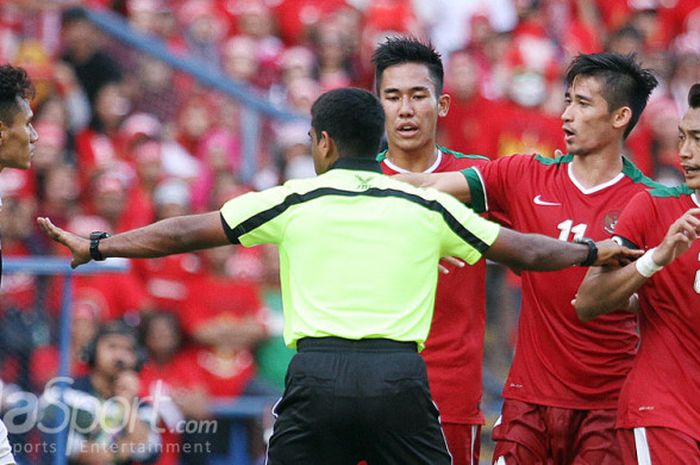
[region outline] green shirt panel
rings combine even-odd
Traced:
[[[227,233],[246,247],[267,242],[279,245],[281,283],[285,319],[284,340],[292,348],[299,338],[336,336],[349,339],[378,338],[417,342],[421,350],[429,330],[437,282],[438,260],[445,255],[459,256],[472,265],[496,239],[500,227],[483,219],[452,197],[434,190],[418,189],[389,177],[368,171],[334,169],[313,179],[289,181],[283,186],[239,197],[228,202],[221,209],[222,216],[230,229]]]

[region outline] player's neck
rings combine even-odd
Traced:
[[[405,151],[395,147],[389,147],[386,154],[386,158],[394,165],[404,170],[411,172],[424,172],[430,168],[436,161],[438,157],[438,149],[434,144],[415,151]]]
[[[623,162],[620,149],[618,149],[614,152],[610,151],[607,153],[602,152],[580,156],[574,156],[572,163],[572,173],[576,180],[585,188],[591,188],[605,183],[613,179],[621,173],[623,166]]]

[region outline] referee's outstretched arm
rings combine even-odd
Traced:
[[[610,240],[602,241],[595,244],[572,243],[556,240],[539,234],[524,234],[502,227],[496,240],[484,254],[488,258],[517,269],[544,271],[556,270],[579,264],[585,265],[610,266],[624,265],[642,253],[625,248]],[[101,258],[111,257],[150,258],[232,244],[224,231],[220,212],[213,212],[169,218],[144,227],[125,232],[100,240],[98,253]],[[66,231],[56,226],[47,218],[40,217],[36,220],[49,237],[69,248],[73,256],[71,264],[73,268],[90,261],[96,252],[91,250],[91,241]],[[93,242],[93,248],[98,249]]]
[[[224,231],[220,212],[214,211],[208,213],[175,217],[156,222],[150,225],[99,240],[99,254],[103,257],[151,258],[232,244]],[[39,217],[37,222],[50,238],[66,246],[72,253],[71,266],[74,268],[91,260],[91,241],[57,227],[47,218]]]

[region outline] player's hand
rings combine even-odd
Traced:
[[[670,226],[664,239],[656,248],[652,256],[653,261],[659,266],[663,266],[667,265],[680,255],[688,250],[700,233],[700,208],[694,208],[687,211]]]
[[[624,266],[643,255],[644,251],[632,249],[622,246],[610,239],[605,239],[607,240],[596,242],[598,253],[597,259],[592,266],[606,266],[619,267]]]
[[[51,239],[67,247],[70,251],[72,255],[71,267],[74,268],[90,261],[91,259],[89,248],[90,246],[90,241],[86,239],[64,230],[54,225],[49,218],[43,217],[38,217],[37,222],[41,228]]]
[[[459,268],[463,268],[465,266],[465,262],[458,258],[449,256],[444,258],[440,260],[445,263],[450,264]],[[449,274],[450,271],[449,268],[442,263],[439,263],[439,272],[443,274]]]

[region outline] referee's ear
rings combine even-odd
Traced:
[[[319,140],[319,148],[323,157],[328,163],[329,166],[339,158],[341,154],[339,153],[337,144],[336,144],[334,139],[331,137],[327,131],[322,131],[321,136]]]

